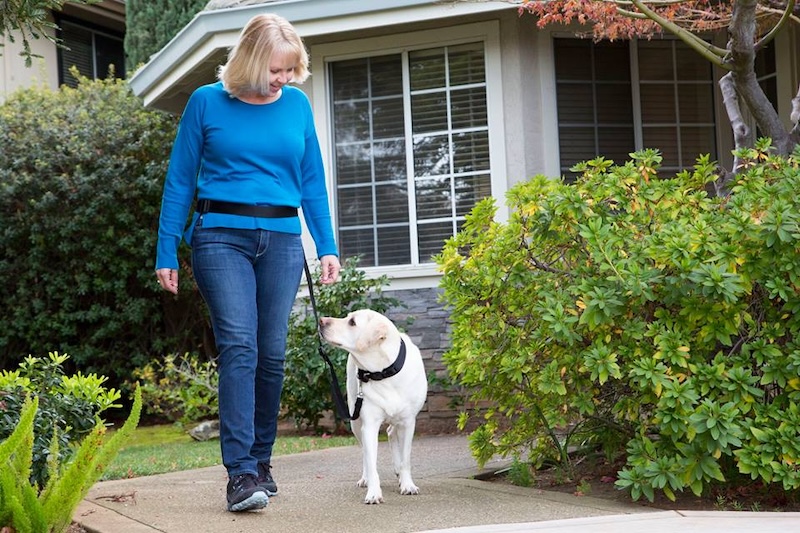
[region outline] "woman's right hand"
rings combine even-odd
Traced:
[[[177,295],[178,291],[178,271],[175,269],[163,268],[156,270],[156,275],[159,283],[162,288],[163,289]]]

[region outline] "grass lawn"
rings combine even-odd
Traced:
[[[184,429],[173,425],[159,425],[137,428],[129,441],[105,471],[102,480],[108,480],[137,477],[204,467],[221,464],[221,456],[218,440],[199,442],[191,438]],[[339,446],[353,445],[357,443],[353,436],[297,436],[287,437],[279,436],[273,450],[273,455],[284,455]]]

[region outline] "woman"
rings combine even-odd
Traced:
[[[302,83],[308,76],[308,57],[302,41],[290,23],[277,15],[261,14],[249,20],[218,76],[219,82],[198,88],[190,97],[183,114],[173,148],[163,193],[155,271],[162,288],[177,295],[178,288],[178,247],[193,199],[199,199],[191,224],[183,236],[191,246],[193,274],[209,310],[218,352],[220,435],[223,462],[228,472],[227,501],[228,511],[243,511],[263,508],[278,489],[269,471],[272,447],[276,437],[289,318],[302,275],[304,258],[297,207],[301,207],[320,259],[322,283],[334,283],[341,269],[333,235],[322,160],[309,101],[303,92],[287,83]]]

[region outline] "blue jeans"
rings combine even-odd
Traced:
[[[193,274],[202,296],[208,306],[218,352],[220,440],[223,462],[229,474],[257,473],[257,463],[269,463],[276,434],[283,380],[288,323],[303,271],[304,254],[300,235],[250,229],[207,228],[197,225],[192,238],[192,258]]]

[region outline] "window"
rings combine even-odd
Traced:
[[[700,154],[709,154],[716,160],[716,135],[714,115],[714,83],[711,64],[680,41],[670,39],[646,41],[622,41],[594,43],[588,40],[557,38],[554,43],[561,172],[569,177],[569,167],[577,163],[602,155],[620,164],[628,159],[628,153],[643,148],[658,148],[663,155],[662,170],[672,172],[692,166]]]
[[[125,58],[123,46],[123,37],[110,34],[76,23],[63,20],[59,22],[61,30],[59,35],[66,47],[58,49],[59,71],[59,83],[75,87],[78,81],[69,71],[75,65],[80,74],[91,79],[105,78],[108,74],[110,66],[114,65],[114,76],[118,78],[125,78]]]
[[[458,231],[467,213],[479,200],[491,195],[491,172],[484,42],[475,42],[330,62],[328,67],[331,98],[335,189],[338,239],[343,257],[361,256],[360,266],[415,265],[430,263],[447,239]]]

